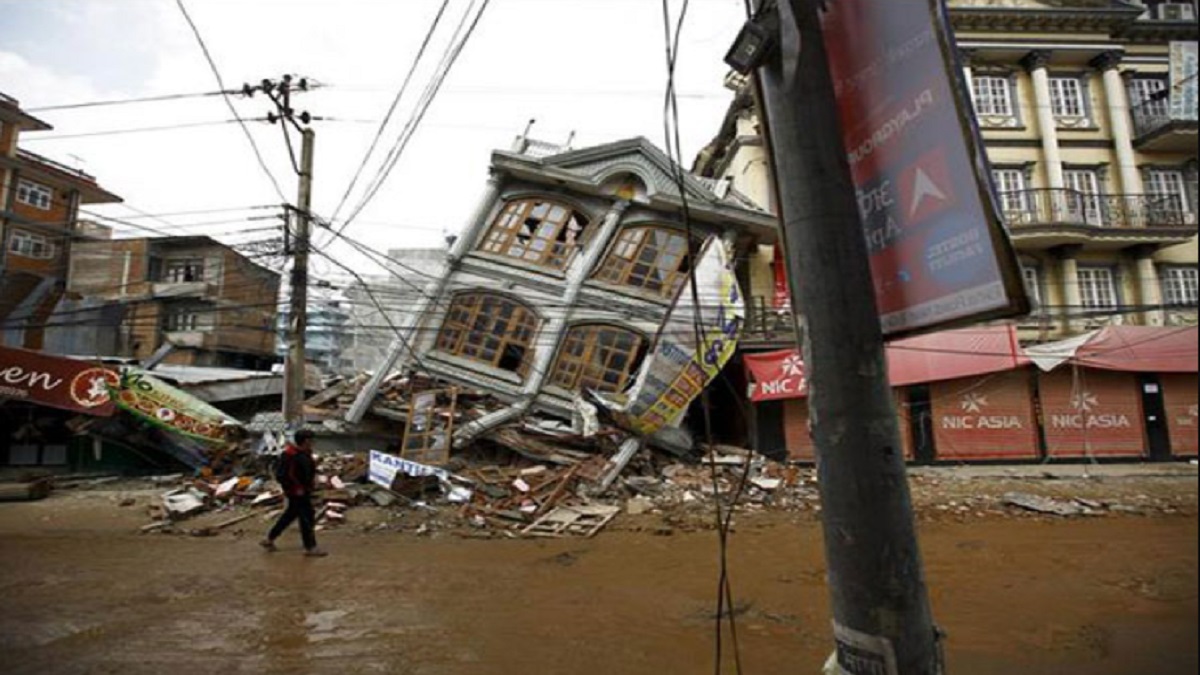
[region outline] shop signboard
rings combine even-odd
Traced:
[[[88,415],[105,417],[113,415],[114,407],[109,395],[109,387],[117,382],[117,374],[110,369],[95,363],[45,354],[39,352],[0,346],[0,400],[8,399],[32,403]]]

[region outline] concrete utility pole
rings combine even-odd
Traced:
[[[305,398],[308,263],[311,229],[311,198],[315,133],[311,128],[303,128],[302,132],[302,144],[298,199],[295,222],[293,266],[291,273],[290,303],[288,333],[289,344],[285,366],[284,413],[287,426],[293,429],[301,427],[304,422],[303,405]]]
[[[307,79],[301,78],[297,81],[290,75],[284,75],[278,83],[265,78],[258,86],[244,85],[242,91],[247,97],[261,91],[276,105],[276,112],[267,113],[268,122],[281,124],[295,170],[299,177],[297,202],[294,212],[294,230],[292,247],[293,263],[290,279],[290,297],[287,332],[288,336],[288,348],[285,359],[283,409],[286,426],[290,430],[296,430],[304,425],[303,405],[305,398],[306,348],[308,282],[308,258],[311,235],[311,202],[314,156],[315,132],[307,126],[313,119],[308,112],[296,113],[291,106],[291,96],[294,91],[306,91],[310,88]],[[302,143],[300,163],[297,167],[287,130],[289,124],[301,133]]]
[[[818,0],[777,0],[779,46],[758,71],[791,276],[793,303],[805,316],[804,359],[810,384],[809,405],[818,465],[828,572],[839,672],[852,674],[937,675],[941,670],[937,631],[932,619],[917,540],[901,440],[890,388],[868,254],[842,133],[818,12]]]

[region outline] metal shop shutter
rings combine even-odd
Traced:
[[[784,400],[784,430],[789,456],[792,461],[815,462],[815,447],[810,436],[807,398]],[[895,393],[898,421],[905,459],[912,459],[913,455],[909,417],[907,413],[906,398],[903,392],[897,389]]]
[[[930,386],[936,456],[940,461],[1035,459],[1040,456],[1037,428],[1031,385],[1031,371],[1018,370],[976,378],[966,378],[936,383]]]
[[[1050,458],[1107,457],[1145,457],[1147,453],[1140,389],[1135,374],[1079,368],[1065,368],[1039,375],[1047,453]]]
[[[1198,408],[1200,377],[1195,374],[1164,374],[1160,376],[1173,455],[1177,457],[1197,457],[1198,453],[1198,429],[1200,429],[1200,412]]]

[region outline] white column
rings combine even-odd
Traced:
[[[1137,167],[1131,128],[1131,116],[1126,88],[1118,67],[1122,56],[1121,52],[1109,51],[1092,60],[1092,65],[1102,72],[1109,119],[1117,157],[1122,194],[1127,195],[1141,195],[1144,191],[1142,177]]]
[[[975,101],[975,94],[973,78],[973,69],[971,61],[972,54],[966,50],[960,53],[963,66],[963,74],[968,92],[970,96],[970,101],[973,107]]]
[[[1061,189],[1065,187],[1061,155],[1058,142],[1057,123],[1053,114],[1049,78],[1046,68],[1049,60],[1049,51],[1033,51],[1022,60],[1022,64],[1031,75],[1035,93],[1035,110],[1039,125],[1049,185],[1050,189]]]
[[[1063,288],[1064,306],[1062,314],[1062,326],[1069,333],[1074,332],[1074,325],[1073,314],[1081,312],[1083,303],[1081,289],[1078,274],[1078,263],[1072,251],[1062,252],[1060,268],[1061,283]]]
[[[1151,253],[1143,253],[1137,260],[1137,273],[1140,290],[1140,297],[1142,305],[1147,308],[1143,313],[1143,321],[1145,326],[1160,326],[1164,325],[1163,299],[1161,285],[1156,265]]]

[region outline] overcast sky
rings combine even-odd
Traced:
[[[576,148],[644,135],[663,148],[663,96],[666,74],[661,0],[492,0],[426,117],[382,189],[346,233],[377,249],[437,246],[467,220],[484,187],[491,150],[505,147],[535,118],[532,137],[562,143],[573,133]],[[324,217],[332,216],[443,0],[184,0],[228,87],[296,72],[328,86],[300,97],[295,107],[332,120],[317,122],[314,210]],[[122,196],[128,206],[105,207],[99,211],[169,232],[212,234],[229,243],[267,237],[271,232],[241,232],[270,225],[270,221],[214,222],[269,213],[252,211],[148,219],[141,215],[278,204],[280,200],[236,123],[159,131],[66,138],[75,134],[223,121],[233,117],[220,96],[37,113],[56,129],[26,135],[21,146],[94,174],[104,187]],[[23,108],[216,90],[216,81],[175,0],[0,0],[0,91],[19,99]],[[685,165],[715,134],[733,94],[722,86],[727,69],[721,60],[744,18],[744,0],[692,0],[683,30],[677,74]],[[459,20],[473,0],[450,0],[441,26],[363,177],[370,178],[399,136]],[[297,186],[279,126],[250,121],[249,127],[283,193],[293,202]],[[233,99],[241,117],[262,117],[271,107],[264,98]],[[372,272],[341,245],[328,249],[362,270]],[[361,198],[362,182],[341,213],[344,217]],[[322,260],[316,270],[327,273],[337,269]],[[671,0],[672,16],[677,16],[683,0]]]

